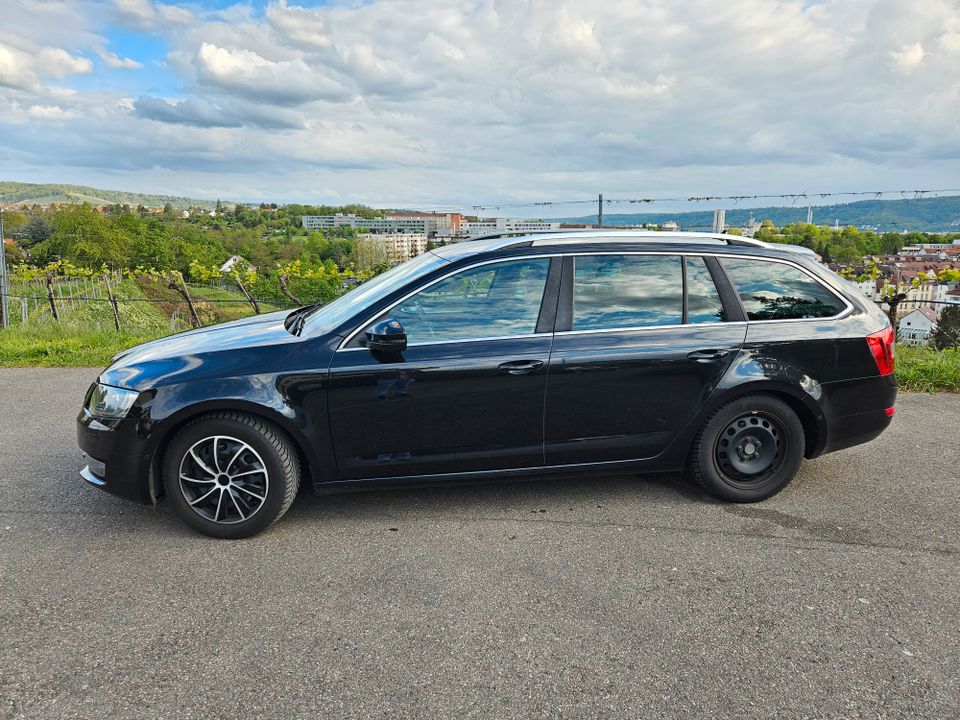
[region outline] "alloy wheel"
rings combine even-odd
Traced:
[[[179,487],[190,508],[204,519],[221,524],[233,524],[248,520],[264,506],[269,489],[269,476],[264,462],[255,449],[245,442],[229,436],[216,435],[204,438],[192,445],[182,457],[179,468]]]

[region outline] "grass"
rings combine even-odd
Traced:
[[[896,351],[896,374],[900,390],[924,392],[933,392],[942,391],[960,393],[960,348],[942,351],[938,351],[925,347],[897,346]]]
[[[0,367],[106,367],[115,354],[134,345],[159,337],[170,332],[168,328],[153,331],[125,332],[116,332],[112,325],[99,329],[74,325],[58,326],[51,322],[23,327],[13,327],[0,331]]]

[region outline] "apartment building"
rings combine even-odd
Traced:
[[[415,212],[394,212],[386,214],[386,218],[399,221],[422,220],[425,224],[427,234],[455,235],[460,233],[463,217],[461,213]]]
[[[390,263],[402,262],[426,252],[428,239],[425,233],[365,233],[358,236],[358,242],[362,248],[365,244],[374,255],[374,264],[381,259]]]
[[[303,228],[308,231],[328,231],[340,228],[348,228],[375,233],[402,234],[428,234],[428,220],[422,217],[415,216],[372,218],[365,218],[350,214],[338,214],[334,215],[314,216],[302,216],[301,220]]]
[[[474,221],[461,221],[461,234],[471,237],[491,233],[503,232],[534,233],[560,229],[560,223],[520,218],[487,218]]]

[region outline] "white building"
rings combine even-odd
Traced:
[[[428,239],[425,233],[370,233],[358,235],[358,241],[369,245],[376,249],[377,254],[381,254],[386,261],[391,263],[402,262],[426,252]]]
[[[339,228],[349,228],[378,233],[405,234],[414,233],[426,235],[430,230],[429,226],[432,222],[422,216],[408,216],[377,218],[364,218],[350,214],[345,215],[339,213],[335,215],[315,216],[302,216],[302,225],[306,231],[327,231]]]
[[[518,218],[487,218],[476,221],[462,221],[460,227],[461,234],[473,237],[486,234],[497,233],[531,233],[542,232],[560,229],[560,223]]]
[[[931,307],[921,307],[903,316],[898,323],[898,342],[907,345],[924,345],[928,342],[930,335],[936,326],[937,318],[936,312]]]

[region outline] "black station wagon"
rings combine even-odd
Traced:
[[[883,313],[804,249],[725,235],[599,231],[486,237],[431,250],[372,279],[327,305],[273,313],[172,336],[122,352],[90,387],[78,420],[78,440],[87,462],[81,476],[95,486],[145,504],[166,497],[190,526],[212,536],[238,538],[261,531],[284,514],[302,484],[317,494],[365,487],[541,477],[567,473],[687,472],[710,493],[733,502],[757,502],[779,491],[792,479],[802,460],[876,438],[890,423],[896,395],[892,328]]]

